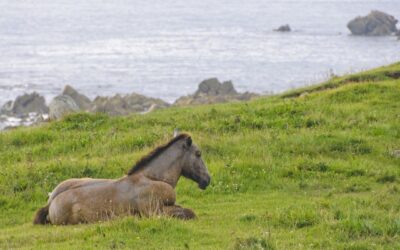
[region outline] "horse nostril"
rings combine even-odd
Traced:
[[[205,189],[206,189],[210,182],[210,178],[207,178],[207,179],[200,181],[199,186],[200,188],[204,190]]]

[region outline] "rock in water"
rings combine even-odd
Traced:
[[[18,96],[15,101],[10,101],[3,105],[3,106],[0,111],[0,113],[1,113],[13,116],[25,116],[29,114],[29,113],[46,114],[49,112],[49,108],[46,106],[44,97],[41,96],[35,92],[34,92],[30,94],[25,94],[21,96]]]
[[[126,106],[126,104],[122,97],[120,95],[116,95],[112,97],[96,97],[94,101],[93,102],[94,106],[93,104],[92,112],[99,112],[106,113],[112,115],[119,115],[124,114],[124,110]]]
[[[385,36],[390,35],[398,31],[396,25],[398,21],[392,16],[380,11],[372,11],[369,15],[362,17],[358,17],[350,21],[347,26],[353,35],[376,36]]]
[[[54,98],[49,105],[49,118],[52,120],[56,120],[60,119],[64,116],[71,113],[78,112],[80,111],[79,107],[71,97],[67,95],[59,95]]]
[[[192,95],[181,97],[175,101],[174,105],[178,106],[182,106],[202,104],[220,103],[232,101],[245,101],[257,96],[256,94],[245,92],[247,93],[238,93],[235,89],[232,82],[228,81],[222,83],[221,84],[217,78],[213,78],[202,81],[199,85],[198,90]]]
[[[197,96],[203,95],[203,94],[212,96],[225,95],[233,95],[237,94],[237,91],[235,90],[231,81],[228,81],[221,84],[217,78],[213,78],[202,81],[199,85],[198,90],[196,91],[194,95]]]
[[[69,85],[66,85],[62,93],[62,95],[66,95],[71,97],[75,102],[81,110],[90,110],[92,106],[92,103],[90,99],[84,95],[77,92],[74,88]]]
[[[274,31],[279,32],[289,32],[291,31],[291,27],[287,24],[285,25],[283,25],[279,27],[280,28],[274,30]]]
[[[164,108],[170,105],[164,101],[160,99],[147,97],[136,93],[131,93],[133,94],[123,96],[119,95],[116,95],[112,97],[96,97],[93,103],[93,107],[91,111],[96,112],[101,112],[116,116],[117,115],[127,115],[131,113],[145,113],[151,111],[155,109]]]

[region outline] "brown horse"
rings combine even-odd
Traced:
[[[45,207],[39,209],[34,220],[34,224],[70,224],[87,223],[108,220],[118,216],[138,214],[143,216],[164,215],[184,219],[191,219],[196,217],[193,211],[175,204],[176,199],[175,188],[181,175],[197,182],[201,189],[205,189],[210,184],[210,177],[207,169],[201,157],[201,153],[197,146],[193,144],[190,136],[186,134],[180,134],[164,145],[160,146],[137,162],[127,175],[117,179],[97,179],[87,178],[67,180],[61,183],[53,190]]]

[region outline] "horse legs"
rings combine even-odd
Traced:
[[[177,205],[173,205],[171,206],[164,206],[163,209],[163,213],[169,216],[180,219],[187,220],[191,219],[195,219],[196,217],[195,213],[190,209],[181,207],[182,206]]]
[[[196,218],[195,213],[190,209],[184,208],[180,206],[175,204],[176,200],[176,194],[172,186],[164,182],[156,181],[151,181],[148,186],[143,189],[140,197],[136,201],[136,207],[140,215],[148,216],[157,215],[164,215],[180,219],[187,220]]]

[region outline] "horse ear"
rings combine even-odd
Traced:
[[[177,127],[175,130],[174,128],[173,137],[175,137],[179,135],[179,130]]]
[[[192,144],[192,139],[189,135],[189,137],[187,137],[186,142],[186,143],[189,148]]]

